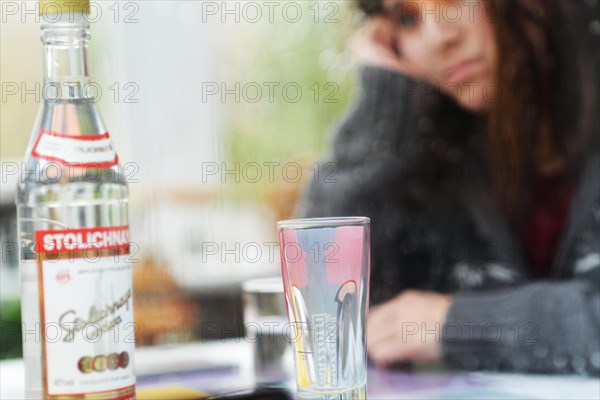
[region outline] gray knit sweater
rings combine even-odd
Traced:
[[[501,174],[492,175],[484,159],[484,130],[478,120],[433,93],[427,86],[394,72],[374,67],[360,69],[360,91],[354,106],[335,130],[330,154],[321,162],[321,180],[310,184],[299,206],[298,214],[305,217],[364,215],[371,218],[372,267],[371,272],[371,304],[384,302],[408,287],[454,294],[441,336],[444,358],[449,364],[469,369],[511,370],[537,372],[600,374],[600,158],[597,149],[592,149],[578,170],[579,181],[552,269],[554,280],[534,281],[530,278],[520,242],[494,200],[491,179],[502,179]],[[592,133],[598,135],[597,118]]]

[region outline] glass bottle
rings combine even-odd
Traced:
[[[22,283],[22,325],[26,386],[26,398],[71,398],[122,399],[135,398],[135,380],[133,361],[135,345],[131,264],[129,260],[128,187],[119,167],[117,154],[91,94],[96,86],[91,80],[88,69],[89,1],[40,1],[41,27],[44,50],[44,74],[43,99],[25,156],[16,196]]]

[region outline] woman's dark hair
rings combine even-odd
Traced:
[[[496,197],[503,208],[512,216],[524,185],[537,175],[549,175],[564,172],[576,167],[585,149],[588,137],[595,128],[594,115],[598,108],[597,48],[586,48],[586,44],[593,44],[594,38],[586,31],[587,27],[584,2],[575,0],[484,0],[488,18],[492,21],[499,50],[499,63],[496,74],[499,93],[490,114],[487,141],[489,159],[495,170],[502,172],[511,179],[495,181]],[[358,0],[359,7],[367,14],[383,14],[382,0]]]
[[[364,13],[368,15],[379,14],[383,12],[382,0],[357,0],[359,6]]]

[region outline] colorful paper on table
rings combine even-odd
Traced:
[[[137,400],[171,400],[175,399],[180,400],[191,400],[205,398],[210,396],[209,394],[188,388],[181,386],[164,386],[158,387],[139,389],[136,392],[136,396]]]

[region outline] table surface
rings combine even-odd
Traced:
[[[574,376],[557,376],[461,372],[440,370],[396,371],[369,367],[368,376],[368,400],[382,399],[517,399],[600,399],[600,379]],[[251,387],[253,382],[250,345],[241,338],[188,344],[137,349],[135,358],[138,388],[179,385],[211,393],[219,393]],[[23,360],[0,361],[0,399],[24,399]]]

